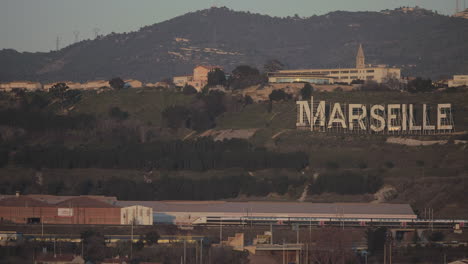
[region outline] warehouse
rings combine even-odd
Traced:
[[[86,225],[90,224],[105,225],[125,225],[129,224],[140,225],[153,225],[153,209],[141,206],[134,206],[127,208],[116,205],[116,201],[115,197],[94,196],[71,196],[65,197],[61,196],[39,195],[17,195],[8,195],[0,196],[0,222],[9,222],[27,224],[82,224]]]
[[[55,214],[56,208],[44,202],[39,201],[25,196],[21,196],[17,195],[17,196],[10,197],[0,200],[0,222],[7,221],[17,223],[40,223],[42,218],[47,215],[47,216],[51,216]]]

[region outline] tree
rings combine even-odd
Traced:
[[[254,103],[254,102],[251,96],[247,95],[244,97],[244,105],[249,105]]]
[[[52,86],[49,90],[49,93],[53,95],[52,96],[60,101],[62,111],[63,111],[65,98],[65,94],[69,88],[65,83],[56,83],[56,84]]]
[[[267,72],[276,72],[283,69],[284,67],[284,65],[279,61],[275,59],[271,59],[273,60],[268,60],[264,65],[264,71]]]
[[[128,119],[129,115],[128,112],[123,111],[118,107],[112,107],[109,111],[109,116],[114,119],[122,121],[120,120],[123,120]]]
[[[123,89],[125,86],[125,82],[119,77],[114,77],[116,78],[112,78],[109,82],[109,84],[113,89],[118,90]]]
[[[417,77],[417,78],[409,82],[407,86],[407,90],[412,93],[423,92],[430,92],[435,90],[436,88],[432,83],[431,79],[422,79],[421,77]]]
[[[310,83],[306,83],[302,89],[301,90],[301,95],[303,100],[307,100],[311,97],[313,90],[313,88]]]
[[[368,250],[373,254],[378,251],[382,251],[384,248],[386,238],[387,234],[387,230],[385,227],[381,227],[374,230],[370,229],[367,230],[367,238]]]
[[[146,244],[150,246],[154,244],[157,244],[160,237],[159,233],[156,231],[151,231],[147,233],[146,232],[144,239],[146,242]]]
[[[105,253],[106,245],[104,236],[101,234],[92,230],[87,230],[81,233],[81,237],[83,242],[84,254],[85,259],[90,260],[96,261],[97,260],[101,260],[105,257]]]
[[[225,85],[226,81],[226,79],[224,71],[218,68],[216,68],[208,73],[208,86]]]
[[[182,93],[183,91],[183,94],[187,95],[196,94],[197,92],[197,91],[193,86],[186,84],[183,88]]]
[[[277,89],[279,90],[273,90],[269,96],[270,101],[277,101],[286,100],[292,97],[281,89]]]
[[[251,86],[260,84],[268,82],[266,76],[261,74],[257,68],[251,67],[247,65],[240,65],[233,70],[228,82],[230,88],[234,90],[239,89],[244,89]]]
[[[177,129],[183,126],[188,118],[190,113],[190,112],[186,107],[182,106],[169,106],[162,112],[162,116],[165,123],[168,127],[173,129]]]
[[[439,231],[437,232],[432,232],[428,237],[428,239],[432,242],[438,242],[443,241],[445,237],[444,233],[443,233]]]

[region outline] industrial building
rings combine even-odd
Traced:
[[[354,81],[360,80],[365,81],[374,81],[378,83],[382,83],[389,79],[394,79],[401,80],[401,69],[397,68],[389,68],[385,65],[371,66],[365,64],[365,57],[362,45],[360,45],[356,58],[356,68],[315,69],[282,70],[279,71],[268,73],[269,83],[283,83],[306,82],[314,84],[326,84],[343,83],[350,84]]]
[[[123,207],[127,207],[137,205],[148,207],[153,209],[155,223],[171,223],[180,225],[197,224],[205,224],[210,223],[210,220],[220,221],[221,219],[226,225],[231,221],[236,224],[240,221],[271,221],[275,222],[297,220],[312,220],[316,221],[334,219],[387,219],[410,220],[418,218],[408,204],[382,204],[360,203],[310,203],[288,202],[246,202],[202,201],[118,201],[117,204]]]
[[[132,206],[127,208],[116,205],[116,199],[113,197],[79,196],[66,197],[43,195],[17,195],[11,196],[4,196],[0,197],[0,222],[9,222],[27,224],[68,224],[101,225],[127,225],[131,224],[138,225],[153,225],[153,215],[152,208],[148,208],[141,206]]]

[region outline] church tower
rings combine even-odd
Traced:
[[[362,43],[361,45],[360,43],[359,48],[356,58],[356,68],[363,69],[361,68],[365,68],[365,58],[363,49],[362,47]]]

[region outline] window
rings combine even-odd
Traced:
[[[358,71],[357,70],[354,70],[350,71],[350,73],[358,73]]]
[[[358,79],[358,77],[356,76],[352,76],[349,78],[354,79]]]
[[[341,71],[341,73],[349,73],[349,71]]]
[[[367,70],[367,73],[374,73],[376,71],[372,70]]]
[[[369,80],[373,80],[374,78],[374,76],[367,76],[366,79]]]
[[[331,71],[331,74],[338,74],[340,72],[338,71]]]

